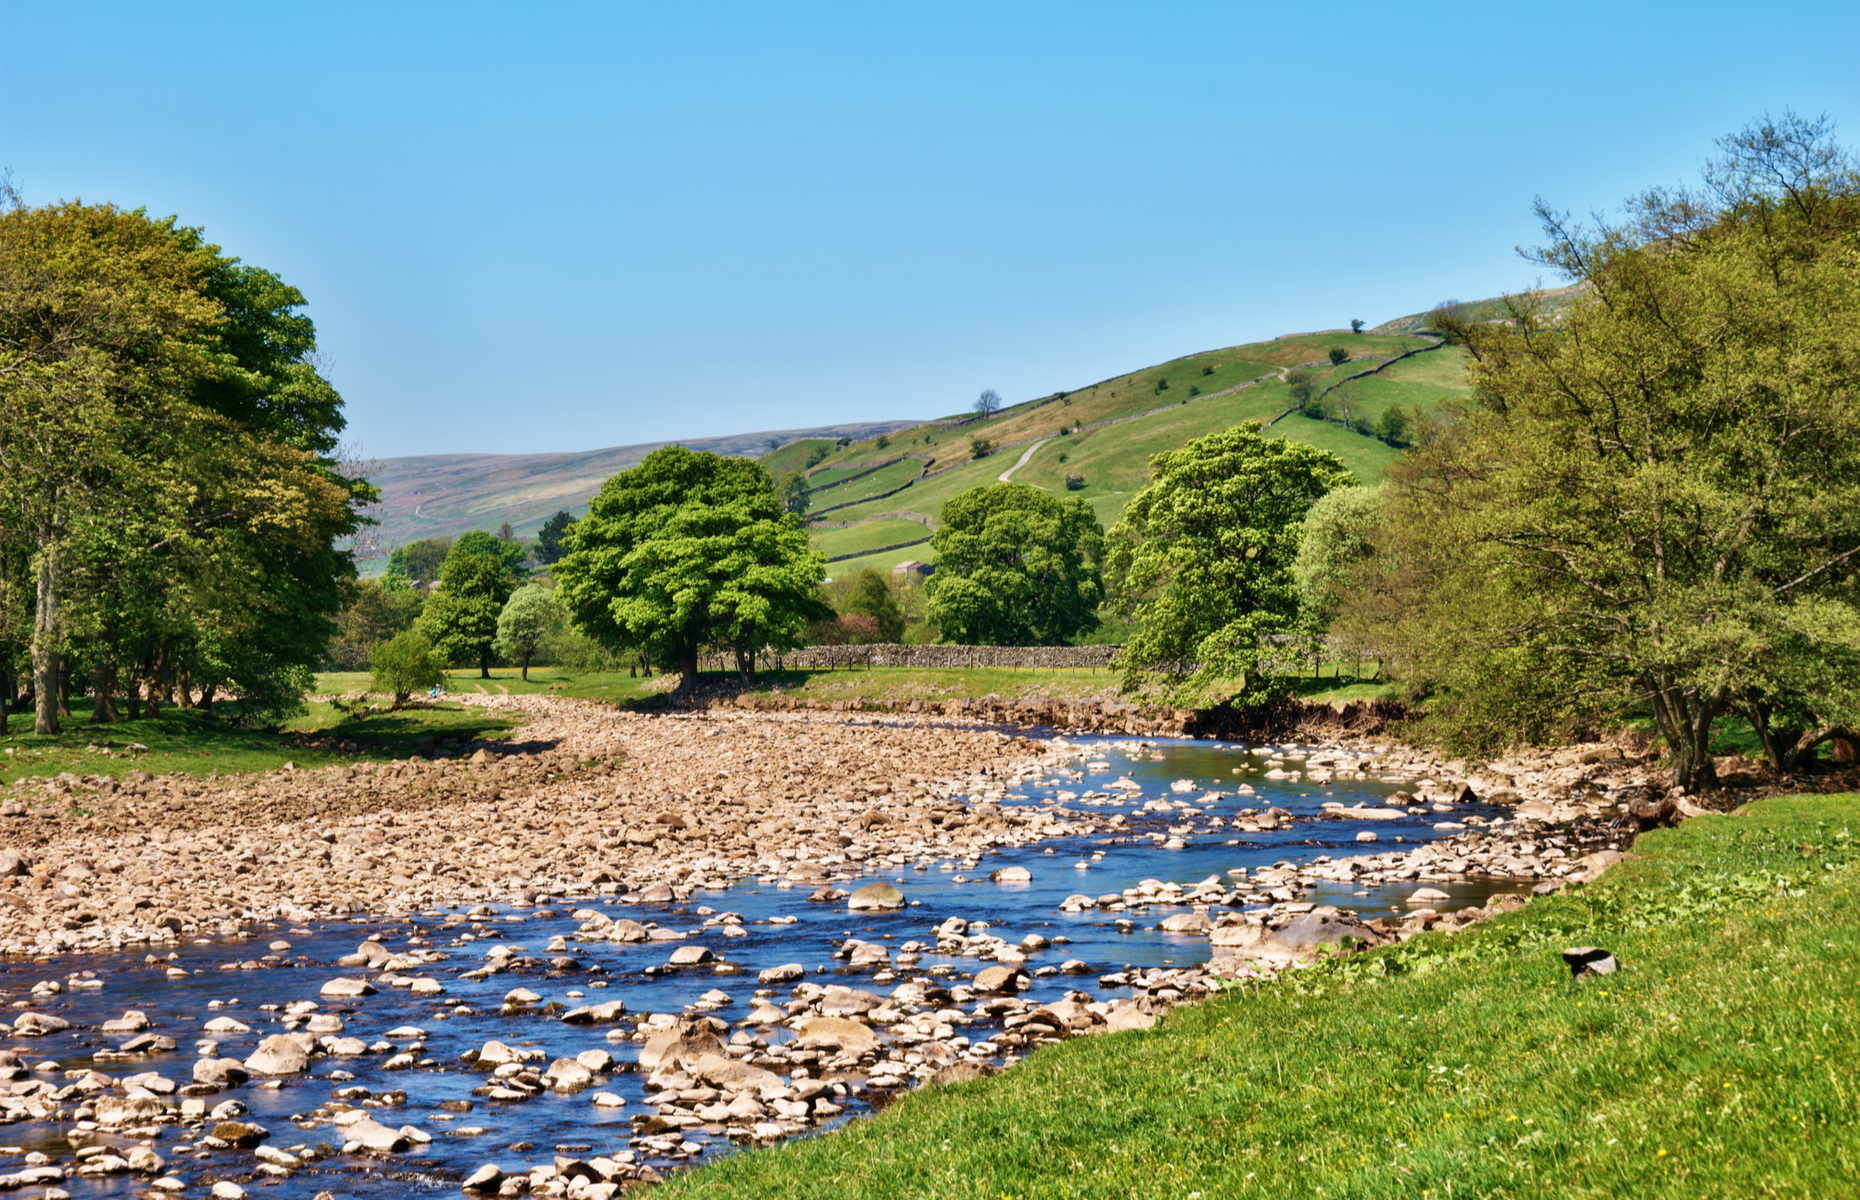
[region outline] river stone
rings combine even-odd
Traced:
[[[784,1081],[773,1072],[715,1053],[704,1053],[686,1068],[692,1075],[726,1091],[754,1091],[760,1088],[781,1086]]]
[[[962,1060],[940,1068],[931,1074],[927,1082],[932,1085],[945,1085],[975,1081],[998,1073],[998,1068],[972,1060]]]
[[[333,997],[358,997],[376,994],[377,990],[373,985],[364,980],[345,977],[339,977],[324,984],[320,990],[321,995]]]
[[[413,1141],[405,1132],[387,1127],[368,1117],[364,1117],[342,1128],[342,1132],[347,1142],[355,1143],[369,1150],[392,1153],[407,1150]]]
[[[687,966],[712,962],[715,956],[708,948],[697,945],[689,945],[676,948],[671,955],[670,964],[674,966]]]
[[[758,982],[764,985],[769,985],[796,982],[806,975],[805,967],[799,963],[787,963],[761,971],[758,976]]]
[[[1210,932],[1212,925],[1205,913],[1192,913],[1177,914],[1164,919],[1160,924],[1160,928],[1164,933],[1206,934]]]
[[[1015,992],[1021,982],[1027,979],[1026,972],[1018,967],[1007,965],[997,965],[978,972],[971,985],[975,992],[985,994],[995,994]]]
[[[1135,1029],[1147,1029],[1153,1027],[1156,1022],[1155,1016],[1141,1011],[1134,1003],[1125,1003],[1110,1010],[1105,1016],[1106,1032],[1117,1032]]]
[[[465,1178],[461,1186],[465,1192],[499,1192],[506,1176],[496,1164],[485,1164]]]
[[[606,940],[617,942],[644,942],[650,940],[650,932],[643,924],[624,918],[612,923],[605,931]]]
[[[158,1098],[153,1096],[130,1096],[126,1097],[106,1097],[98,1101],[96,1108],[96,1119],[101,1126],[112,1126],[147,1123],[165,1118],[168,1114],[167,1106]]]
[[[212,1129],[213,1136],[239,1149],[250,1149],[269,1137],[269,1131],[254,1123],[231,1120],[218,1122]]]
[[[676,894],[669,884],[661,882],[649,886],[640,892],[640,901],[648,903],[668,903],[676,900]]]
[[[193,1078],[197,1083],[228,1086],[244,1083],[251,1074],[244,1064],[233,1058],[214,1058],[204,1057],[195,1061],[192,1070]]]
[[[229,1016],[221,1016],[207,1021],[204,1027],[205,1031],[211,1033],[242,1033],[251,1031],[249,1026]]]
[[[1449,894],[1438,889],[1427,887],[1423,887],[1410,894],[1407,898],[1407,903],[1419,905],[1430,906],[1450,900]]]
[[[499,1041],[493,1040],[486,1042],[480,1051],[476,1060],[476,1065],[482,1067],[494,1067],[510,1063],[517,1063],[523,1061],[523,1056],[520,1051]]]
[[[855,1016],[869,1013],[885,1005],[885,998],[869,991],[836,985],[829,987],[815,1005],[822,1016]]]
[[[561,1090],[578,1090],[592,1084],[595,1073],[577,1059],[560,1058],[553,1061],[543,1075],[544,1082],[554,1089]]]
[[[588,1006],[582,1006],[566,1011],[560,1018],[563,1023],[574,1024],[603,1024],[617,1021],[626,1011],[624,1000],[614,1000],[600,1004]]]
[[[175,1039],[163,1035],[144,1033],[122,1044],[118,1049],[125,1053],[147,1053],[172,1051],[178,1047]]]
[[[1300,915],[1283,928],[1271,931],[1265,942],[1265,949],[1276,953],[1300,956],[1314,954],[1320,945],[1339,945],[1345,937],[1373,942],[1374,934],[1367,926],[1351,918],[1315,913]]]
[[[858,1021],[840,1017],[823,1016],[812,1019],[798,1028],[799,1044],[804,1048],[836,1048],[846,1052],[862,1055],[876,1048],[880,1041],[878,1032]]]
[[[281,1076],[299,1074],[307,1069],[310,1055],[294,1038],[280,1034],[266,1037],[245,1061],[245,1066],[254,1073],[269,1076]]]
[[[1031,879],[1031,872],[1023,866],[1008,866],[993,871],[990,875],[990,880],[997,883],[1029,883]]]
[[[519,987],[506,993],[502,1001],[507,1005],[524,1006],[530,1006],[538,1004],[544,999],[541,995],[527,988]]]
[[[906,905],[904,894],[890,883],[879,881],[864,886],[852,893],[847,902],[848,909],[852,911],[886,911],[903,909]]]
[[[70,1023],[64,1019],[46,1014],[31,1012],[25,1012],[15,1018],[13,1030],[15,1036],[42,1036],[70,1029]]]
[[[128,1010],[120,1018],[102,1023],[99,1027],[101,1033],[137,1033],[149,1028],[150,1022],[146,1014],[138,1010]]]
[[[705,1053],[724,1053],[723,1042],[708,1029],[693,1026],[666,1031],[649,1038],[639,1051],[638,1063],[639,1069],[651,1071],[663,1068],[676,1070],[698,1060]]]

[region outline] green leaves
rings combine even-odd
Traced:
[[[1153,482],[1135,497],[1109,535],[1106,574],[1113,594],[1135,615],[1141,629],[1126,645],[1121,659],[1131,684],[1146,670],[1174,675],[1179,695],[1203,692],[1217,680],[1241,683],[1240,703],[1257,703],[1281,688],[1289,653],[1273,641],[1298,629],[1300,601],[1291,568],[1301,542],[1306,514],[1327,492],[1355,481],[1335,455],[1300,443],[1262,437],[1257,423],[1245,423],[1151,458]]]
[[[472,553],[465,537],[460,539],[441,569],[439,589],[424,605],[416,626],[446,661],[456,663],[478,662],[482,675],[488,676],[489,661],[498,633],[499,618],[514,588],[501,554]]]
[[[1097,518],[1081,499],[1062,500],[1027,485],[1007,482],[974,489],[945,502],[932,544],[939,566],[927,585],[928,612],[945,642],[990,645],[1059,645],[1096,628],[1103,589],[1097,563],[1102,555],[1103,533]]]
[[[832,614],[815,594],[824,575],[824,560],[810,549],[797,517],[785,511],[765,470],[752,460],[722,457],[673,446],[653,452],[637,467],[611,477],[562,541],[568,552],[556,566],[559,598],[580,628],[610,648],[639,647],[675,658],[688,686],[695,683],[697,653],[707,645],[729,645],[745,663],[761,648],[791,649],[807,622]]]

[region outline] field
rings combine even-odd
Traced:
[[[997,1078],[926,1089],[835,1133],[725,1160],[668,1183],[668,1197],[936,1198],[1255,1197],[1398,1198],[1851,1197],[1860,1167],[1860,1095],[1851,1073],[1860,1056],[1860,895],[1856,895],[1858,796],[1777,799],[1642,836],[1632,857],[1597,884],[1571,889],[1449,939],[1438,934],[1242,988],[1170,1014],[1157,1028],[1047,1046]],[[1602,945],[1621,962],[1618,974],[1575,981],[1560,955],[1570,945]]]
[[[901,519],[884,519],[865,523],[842,530],[829,530],[816,533],[813,538],[814,547],[830,557],[931,537],[931,531],[922,523]],[[928,551],[927,546],[913,548],[920,551],[918,558]]]
[[[1011,478],[1062,494],[1068,474],[1083,476],[1084,488],[1068,493],[1087,501],[1107,528],[1116,522],[1132,494],[1147,482],[1150,456],[1246,420],[1275,421],[1266,432],[1332,450],[1364,482],[1377,483],[1398,451],[1334,422],[1284,414],[1293,405],[1286,384],[1270,373],[1308,363],[1321,388],[1367,367],[1375,355],[1391,356],[1415,349],[1415,339],[1342,333],[1298,336],[1192,355],[1073,391],[1005,409],[990,421],[928,426],[896,434],[885,452],[866,441],[832,452],[809,476],[818,484],[844,478],[855,469],[835,464],[875,461],[904,450],[930,457],[933,475],[896,494],[858,504],[859,497],[889,492],[916,475],[923,465],[914,459],[813,496],[813,512],[835,523],[868,519],[881,512],[907,510],[935,518],[945,500],[1013,469],[1026,448],[1010,444],[1030,438],[1049,438]],[[1448,347],[1415,356],[1374,377],[1349,383],[1340,394],[1355,416],[1374,418],[1395,402],[1411,410],[1428,408],[1444,396],[1466,394],[1464,352]],[[835,563],[835,567],[887,569],[906,558],[931,558],[926,546]],[[833,556],[859,547],[853,530],[821,530],[815,533],[816,547]],[[1005,449],[971,462],[973,438],[984,438]],[[1325,354],[1334,345],[1349,350],[1354,360],[1332,367]],[[1079,426],[1111,420],[1119,423],[1075,432]],[[1265,375],[1267,379],[1236,391],[1217,394]],[[883,545],[892,539],[876,538],[862,544]]]

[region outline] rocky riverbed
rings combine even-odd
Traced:
[[[53,780],[6,793],[0,994],[11,1008],[0,1065],[0,1112],[20,1136],[0,1153],[0,1186],[228,1194],[266,1182],[283,1195],[384,1195],[414,1179],[500,1194],[605,1195],[733,1144],[767,1141],[848,1118],[902,1088],[997,1070],[1046,1041],[1138,1027],[1237,978],[1279,970],[1346,936],[1367,944],[1467,925],[1540,889],[1605,868],[1619,804],[1645,785],[1640,768],[1595,749],[1463,770],[1384,745],[1274,746],[1026,736],[1007,731],[814,712],[636,717],[576,702],[496,697],[530,717],[515,746],[442,746],[404,763],[221,779]]]

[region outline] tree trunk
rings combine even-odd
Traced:
[[[157,700],[164,705],[173,705],[170,675],[172,644],[172,635],[165,635],[160,641],[156,659],[150,675],[150,696],[151,716],[155,715]]]
[[[185,665],[177,665],[175,672],[177,706],[185,711],[194,708],[192,697],[191,672]]]
[[[210,681],[202,687],[199,706],[210,715],[218,683]]]
[[[61,612],[57,573],[52,551],[48,547],[41,552],[37,574],[36,607],[32,652],[33,682],[35,697],[35,734],[55,735],[61,732],[59,709],[61,664],[60,639]]]
[[[480,651],[480,670],[482,679],[490,679],[489,666],[491,658],[491,650],[487,647]]]
[[[672,640],[672,654],[681,678],[678,690],[683,693],[689,693],[695,690],[699,677],[698,646],[694,641],[675,635]]]
[[[100,655],[95,663],[93,671],[93,709],[91,724],[115,723],[119,718],[114,699],[116,672],[114,662],[106,656]]]
[[[521,678],[523,682],[528,682],[528,670],[530,658],[530,654],[526,651],[521,657]]]
[[[1651,698],[1655,716],[1674,758],[1674,784],[1691,795],[1717,787],[1717,779],[1710,752],[1710,743],[1713,726],[1728,697],[1728,689],[1720,688],[1702,695],[1694,689],[1668,684],[1652,689]]]

